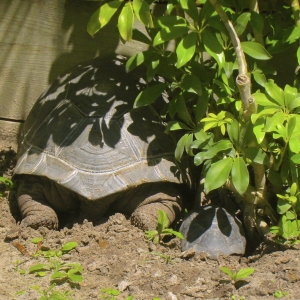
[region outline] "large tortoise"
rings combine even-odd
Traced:
[[[87,219],[94,222],[110,211],[117,211],[131,216],[132,223],[143,229],[154,229],[157,225],[158,210],[164,210],[171,224],[182,210],[182,184],[191,186],[188,165],[175,163],[174,156],[175,142],[171,135],[164,134],[164,127],[155,108],[149,105],[132,110],[134,100],[146,83],[138,73],[126,73],[124,64],[126,60],[121,56],[113,55],[102,58],[97,58],[87,63],[81,64],[69,72],[59,77],[41,96],[32,109],[24,125],[18,152],[18,160],[15,170],[15,177],[18,182],[17,198],[22,217],[21,225],[34,227],[45,226],[51,229],[58,228],[57,212],[64,217],[67,213],[79,211],[78,222]],[[211,215],[205,213],[201,219],[190,217],[184,222],[184,232],[190,244],[190,232],[195,232]],[[218,234],[215,228],[207,228],[208,234]],[[225,243],[235,243],[235,235]],[[201,240],[197,234],[191,237]],[[185,248],[194,247],[192,243]],[[162,96],[161,102],[165,102]]]
[[[164,128],[154,108],[149,106],[132,109],[135,98],[145,86],[145,82],[138,74],[125,72],[125,58],[117,55],[97,58],[87,63],[82,64],[57,79],[41,96],[31,111],[24,125],[18,152],[18,160],[15,170],[15,175],[19,183],[17,198],[22,217],[21,226],[58,228],[58,218],[56,212],[80,211],[80,220],[87,219],[95,222],[110,209],[130,215],[132,223],[144,229],[156,228],[157,222],[158,210],[164,210],[171,224],[181,210],[182,203],[181,188],[183,170],[178,170],[178,165],[174,163],[174,141],[171,136],[164,134]]]

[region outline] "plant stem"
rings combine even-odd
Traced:
[[[236,79],[236,81],[241,97],[244,115],[244,118],[246,122],[250,120],[251,114],[256,111],[256,106],[255,99],[251,97],[251,82],[248,73],[247,65],[244,53],[242,49],[240,41],[237,35],[233,25],[227,16],[225,12],[222,7],[217,0],[209,0],[212,5],[215,9],[219,15],[225,26],[229,34],[231,40],[234,47],[237,58],[239,70],[239,74]]]
[[[300,12],[299,1],[297,0],[291,0],[291,6],[293,11],[294,19],[295,23],[297,27],[300,27]]]
[[[255,41],[263,46],[264,46],[264,41],[262,32],[257,31],[254,27],[253,29],[253,32],[255,40]],[[250,13],[251,11],[258,14],[259,14],[259,9],[257,0],[250,0],[249,7]]]

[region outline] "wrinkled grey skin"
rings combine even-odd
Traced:
[[[139,74],[125,73],[124,58],[116,55],[103,58],[96,58],[90,62],[79,65],[69,72],[59,77],[41,96],[31,111],[24,125],[21,142],[18,152],[18,161],[15,170],[15,177],[19,183],[17,194],[18,202],[22,216],[21,226],[59,228],[57,213],[80,211],[79,220],[87,219],[94,222],[102,217],[109,209],[130,215],[132,223],[144,229],[156,229],[158,210],[165,210],[171,224],[181,211],[182,202],[181,189],[183,168],[180,172],[174,161],[173,154],[175,144],[171,136],[164,134],[164,127],[156,111],[151,105],[132,109],[135,98],[145,85]]]

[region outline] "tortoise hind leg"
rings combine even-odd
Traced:
[[[55,212],[47,203],[42,184],[22,181],[18,189],[17,196],[18,204],[21,212],[22,218],[21,227],[30,227],[37,228],[41,226],[49,227],[47,228],[52,229],[58,229],[58,220],[57,216]]]

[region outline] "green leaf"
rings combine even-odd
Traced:
[[[251,116],[251,120],[253,124],[256,124],[258,119],[263,116],[268,115],[272,115],[276,113],[278,110],[279,112],[279,108],[269,108],[265,109],[256,114],[252,114]]]
[[[153,27],[153,23],[149,5],[146,1],[142,0],[133,0],[133,7],[135,14],[141,23],[145,25],[147,27]]]
[[[288,108],[289,108],[290,112],[291,111],[294,109],[299,107],[300,105],[300,97],[293,99],[290,104]]]
[[[220,140],[220,141],[215,144],[216,145],[211,146],[208,150],[204,152],[200,152],[195,155],[194,160],[195,165],[197,165],[197,166],[203,163],[204,160],[210,159],[217,155],[219,152],[227,150],[232,148],[232,143],[228,140]]]
[[[291,196],[295,196],[297,192],[298,186],[297,188],[297,183],[294,182],[291,186],[290,189],[290,194]]]
[[[165,132],[167,133],[167,132],[171,131],[185,129],[185,130],[189,130],[192,129],[185,124],[186,123],[176,121],[170,121],[167,125]]]
[[[118,27],[120,35],[125,41],[131,41],[132,39],[132,34],[134,21],[134,17],[133,8],[131,2],[126,2],[119,16],[118,21]]]
[[[154,26],[160,28],[169,29],[176,26],[179,27],[188,27],[188,23],[185,18],[184,18],[177,16],[172,15],[168,16],[165,16],[159,17],[154,20]]]
[[[286,85],[283,92],[284,93],[285,101],[285,106],[290,109],[291,108],[289,108],[292,101],[297,97],[298,93],[298,92],[297,88],[292,87],[288,85]]]
[[[30,241],[32,242],[30,243],[37,244],[42,241],[43,241],[43,238],[41,237],[39,238],[34,238]]]
[[[233,278],[233,274],[231,270],[229,268],[225,267],[221,267],[220,270],[226,274],[231,278]]]
[[[264,126],[264,120],[262,119],[258,119],[255,123],[253,127],[253,132],[256,138],[258,144],[262,143],[262,140],[263,142],[265,136],[265,132],[262,131],[262,130]]]
[[[159,210],[158,213],[158,227],[157,229],[159,233],[162,233],[163,230],[168,227],[169,223],[169,220],[166,214],[163,210]]]
[[[58,272],[54,272],[51,277],[51,280],[66,278],[67,277],[67,273],[63,272],[56,271]]]
[[[162,43],[178,38],[188,33],[189,29],[188,27],[182,26],[175,26],[172,28],[164,28],[159,31],[155,37],[154,36],[153,45],[154,47]]]
[[[204,187],[206,193],[207,193],[222,186],[226,181],[229,177],[229,173],[230,173],[232,166],[232,158],[228,157],[228,158],[223,159],[211,165],[209,169],[205,178],[205,182]]]
[[[265,74],[260,70],[254,70],[252,73],[254,80],[260,85],[264,87],[265,83],[267,80]]]
[[[114,0],[116,1],[111,1],[101,6],[91,17],[88,23],[87,28],[88,33],[92,36],[94,36],[97,31],[98,31],[106,25],[107,25],[120,6],[123,2],[118,0]]]
[[[180,68],[190,61],[195,53],[197,40],[197,33],[193,32],[191,32],[182,39],[176,49],[177,59],[177,63],[176,68]]]
[[[243,195],[247,189],[249,185],[249,173],[247,167],[243,158],[239,157],[234,160],[232,167],[231,174],[232,178],[232,182],[237,191],[240,195]]]
[[[29,268],[29,273],[31,273],[44,270],[49,270],[48,266],[44,264],[39,263],[39,264],[33,266]]]
[[[297,120],[295,116],[294,116],[290,118],[289,118],[287,123],[287,127],[288,137],[291,137],[292,135],[295,131],[296,126],[297,124]],[[300,132],[299,133],[300,135]]]
[[[180,239],[182,239],[183,241],[184,237],[181,233],[169,228],[166,229],[164,229],[162,233],[164,234],[173,235],[174,235]]]
[[[251,11],[251,16],[250,23],[253,28],[254,29],[258,32],[263,32],[264,24],[264,18],[259,14],[257,12]]]
[[[291,151],[292,152],[298,154],[300,151],[300,133],[298,132],[294,134],[293,133],[290,139],[289,140],[289,147]],[[291,158],[294,163],[296,163],[292,158]],[[293,159],[297,159],[296,157]],[[292,156],[293,157],[296,155]]]
[[[206,30],[202,32],[202,37],[205,49],[208,53],[210,55],[216,60],[219,66],[219,68],[223,68],[223,67],[225,63],[225,57],[222,46],[219,42],[215,34],[207,30]]]
[[[207,110],[209,100],[209,96],[205,89],[202,92],[202,96],[200,97],[199,95],[197,102],[195,112],[196,122],[199,122],[203,117],[205,114]],[[194,87],[193,89],[195,89]]]
[[[245,30],[247,26],[251,16],[251,13],[247,12],[239,15],[239,16],[235,22],[234,27],[236,32],[238,36],[241,36]]]
[[[234,145],[237,145],[239,141],[239,123],[234,118],[231,123],[227,123],[227,130],[229,137],[231,141]]]
[[[146,35],[136,28],[133,28],[132,35],[132,39],[146,44],[148,45],[152,45],[152,42]]]
[[[177,161],[181,161],[181,158],[185,149],[185,146],[187,141],[189,137],[189,134],[186,134],[182,136],[177,143],[177,145],[175,151],[175,157]]]
[[[256,270],[253,268],[246,268],[242,269],[238,271],[236,276],[236,280],[244,279],[246,278],[254,272]]]
[[[101,27],[99,17],[100,10],[101,6],[91,17],[87,25],[87,32],[93,37],[99,31]]]
[[[134,104],[134,108],[140,107],[141,106],[145,106],[150,104],[154,102],[163,92],[168,86],[168,84],[166,83],[160,83],[155,85],[147,87],[146,89],[139,93],[139,94],[135,100]]]
[[[277,213],[280,214],[284,214],[292,207],[290,203],[286,200],[284,199],[278,198],[277,205]]]
[[[256,59],[261,60],[267,60],[272,58],[272,57],[264,47],[260,44],[256,42],[245,41],[240,43],[244,52],[250,56]]]
[[[300,154],[296,154],[292,156],[291,155],[291,159],[293,163],[298,164],[300,165]]]
[[[83,280],[83,279],[82,275],[78,274],[69,274],[68,277],[72,282],[77,283],[82,282]]]
[[[180,93],[175,99],[175,103],[176,111],[181,119],[186,123],[191,126],[193,127],[194,125],[194,123],[187,108],[186,103],[184,98]]]
[[[195,21],[199,20],[198,19],[198,10],[196,5],[196,1],[194,0],[179,0],[179,2],[183,10]]]
[[[64,244],[62,248],[61,247],[61,251],[66,252],[67,252],[73,249],[77,246],[78,243],[76,242],[69,242],[65,244]]]
[[[180,87],[186,91],[193,93],[195,93],[200,96],[202,95],[202,87],[201,82],[197,76],[190,74],[185,74],[182,78],[182,80],[180,84]]]
[[[282,107],[284,107],[285,103],[285,99],[283,90],[275,83],[274,84],[274,80],[270,79],[266,82],[265,87],[265,89],[267,93],[271,99]]]
[[[256,92],[254,95],[255,100],[257,104],[262,106],[265,107],[274,108],[278,108],[278,105],[275,103],[269,100],[264,93]]]
[[[245,156],[246,158],[251,160],[251,162],[254,162],[260,164],[268,165],[268,158],[265,152],[260,148],[252,147],[250,147],[245,149]]]
[[[144,63],[146,59],[151,57],[151,52],[147,51],[143,51],[145,52],[139,52],[128,59],[126,63],[126,72],[130,72],[136,68],[137,67]]]
[[[269,132],[276,131],[278,124],[283,124],[287,117],[282,111],[277,111],[273,116],[269,117],[266,118],[266,123],[264,128],[263,129],[264,132]]]

